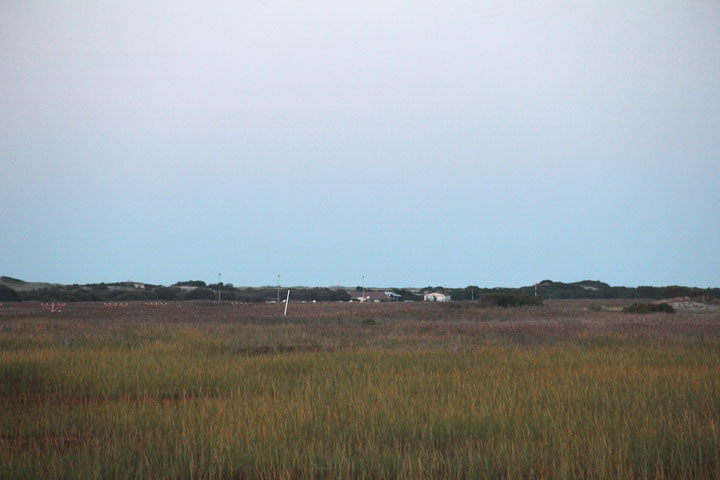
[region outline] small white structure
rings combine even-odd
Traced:
[[[195,290],[199,287],[195,286],[192,286],[183,285],[179,286],[175,286],[174,288],[177,288],[184,292],[187,292]]]
[[[360,291],[348,291],[352,301],[371,302],[383,302],[390,301],[391,298],[382,292],[370,291],[369,290],[364,292]]]
[[[447,302],[451,301],[451,296],[440,292],[430,292],[432,293],[427,293],[423,296],[425,301],[440,302]]]

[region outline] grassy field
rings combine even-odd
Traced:
[[[720,478],[720,313],[632,315],[598,309],[619,302],[556,301],[544,307],[512,309],[477,308],[470,304],[426,305],[296,304],[283,319],[282,306],[181,303],[152,308],[140,303],[116,311],[99,304],[70,304],[54,315],[35,304],[4,305],[0,315],[0,478],[705,478]]]

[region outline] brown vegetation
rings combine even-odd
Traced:
[[[0,478],[646,478],[716,478],[720,469],[720,312],[661,314],[627,314],[620,311],[629,301],[547,301],[544,306],[515,308],[481,307],[477,303],[291,304],[286,318],[281,305],[186,302],[150,307],[141,301],[116,310],[99,303],[74,303],[55,314],[33,303],[14,304],[0,311]]]

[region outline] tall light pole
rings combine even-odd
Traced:
[[[280,274],[278,274],[277,277],[278,278],[277,285],[277,302],[279,305],[280,301]]]
[[[218,273],[218,301],[222,300],[221,299],[221,273]]]
[[[363,303],[366,300],[365,295],[365,278],[363,274],[362,279],[362,287]]]

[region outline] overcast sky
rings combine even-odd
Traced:
[[[132,280],[165,284],[194,279],[248,285],[286,284],[291,285],[360,285],[395,286],[520,286],[546,279],[569,282],[592,278],[616,285],[667,285],[720,286],[720,2],[716,1],[361,1],[73,1],[1,0],[0,5],[0,274],[28,280],[73,283]]]

